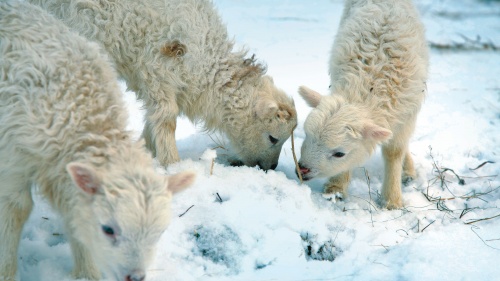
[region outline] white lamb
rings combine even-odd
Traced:
[[[17,252],[22,228],[32,209],[31,185],[35,184],[43,195],[62,216],[74,259],[74,276],[78,278],[99,279],[102,271],[115,280],[126,281],[145,280],[145,271],[153,256],[155,245],[170,221],[170,203],[172,194],[191,184],[194,174],[186,172],[166,178],[155,171],[150,153],[139,143],[134,143],[126,130],[127,114],[114,71],[97,45],[69,31],[67,27],[38,7],[23,2],[1,1],[0,6],[0,160],[0,264],[0,280],[14,280],[17,268]]]
[[[226,134],[234,149],[239,162],[249,166],[257,165],[266,170],[276,168],[282,145],[290,135],[297,122],[293,100],[275,87],[272,78],[264,75],[264,67],[254,61],[254,57],[248,58],[245,51],[233,51],[233,41],[228,39],[227,30],[210,0],[123,0],[119,1],[103,0],[28,0],[51,12],[80,34],[101,44],[114,60],[118,72],[126,81],[128,86],[144,102],[146,110],[146,122],[143,133],[147,146],[163,165],[179,161],[175,140],[176,117],[183,113],[193,122],[202,121],[208,131],[219,131]]]
[[[306,180],[315,177],[331,177],[325,188],[325,193],[329,196],[339,193],[346,197],[350,176],[350,170],[364,162],[373,152],[377,144],[381,144],[385,165],[385,174],[382,191],[387,208],[399,208],[403,205],[400,180],[407,181],[417,177],[409,149],[409,139],[414,129],[417,116],[425,96],[428,64],[428,51],[424,34],[424,29],[417,12],[410,0],[347,0],[332,50],[330,64],[331,86],[331,96],[323,96],[305,87],[300,87],[299,92],[309,105],[315,107],[307,118],[304,126],[306,138],[302,146],[302,155],[299,163],[302,176]]]

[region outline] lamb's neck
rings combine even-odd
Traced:
[[[195,102],[185,108],[184,112],[192,121],[203,121],[206,129],[210,131],[215,130],[227,133],[235,129],[241,122],[245,122],[244,119],[251,115],[251,111],[256,98],[257,93],[256,89],[259,85],[261,76],[255,76],[243,77],[236,81],[231,80],[235,72],[240,70],[237,68],[231,68],[226,71],[221,71],[210,84],[205,92],[200,94]]]
[[[391,129],[389,124],[390,124],[388,118],[390,118],[389,113],[387,110],[381,110],[382,105],[375,103],[368,103],[367,105],[365,101],[364,103],[360,103],[360,107],[364,108],[364,109],[367,114],[369,119],[371,120],[377,125],[387,129]]]
[[[346,102],[360,109],[358,110],[364,113],[366,118],[370,119],[376,124],[380,126],[385,128],[390,129],[388,120],[391,118],[390,114],[391,110],[386,108],[389,104],[378,96],[373,93],[374,89],[365,85],[356,87],[350,87],[344,84],[338,83],[334,90],[332,90],[332,95],[341,95]]]

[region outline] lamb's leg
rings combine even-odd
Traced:
[[[341,194],[341,198],[347,198],[347,190],[350,180],[350,176],[351,172],[347,171],[336,176],[330,178],[328,182],[325,184],[323,197],[328,198],[338,197],[337,194],[339,193]]]
[[[147,107],[146,122],[143,132],[143,136],[147,147],[162,165],[166,166],[169,164],[177,162],[180,160],[177,149],[175,137],[176,121],[179,110],[176,104],[172,105],[171,103],[155,103]]]
[[[23,226],[32,210],[33,203],[30,190],[30,183],[22,176],[17,176],[11,175],[7,176],[1,174],[6,172],[0,172],[0,260],[0,280],[15,280],[17,268],[17,256],[20,239]]]
[[[383,145],[382,149],[385,165],[385,175],[383,184],[382,189],[382,195],[385,200],[387,209],[392,209],[401,208],[403,205],[401,185],[401,179],[403,160],[406,151],[406,147],[401,147],[394,144]]]
[[[67,220],[71,219],[64,217],[66,225],[66,231],[68,235],[74,261],[74,268],[72,273],[73,277],[77,279],[84,278],[91,280],[99,280],[101,276],[100,272],[92,258],[90,253],[87,248],[74,238],[71,228],[69,226],[70,222]]]
[[[403,184],[407,184],[416,178],[416,172],[414,167],[414,163],[410,153],[408,149],[407,149],[404,160],[403,164],[403,168],[402,179]]]

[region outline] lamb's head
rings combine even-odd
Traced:
[[[145,280],[146,270],[151,262],[155,252],[155,246],[170,222],[170,205],[172,194],[181,190],[190,185],[194,178],[194,174],[189,172],[180,173],[167,177],[156,173],[151,162],[149,166],[145,166],[129,163],[128,167],[115,164],[97,168],[87,163],[71,162],[66,168],[74,184],[78,190],[78,198],[73,211],[75,219],[69,227],[75,238],[87,248],[100,270],[110,278],[119,281],[140,281]]]
[[[271,77],[267,76],[262,76],[258,85],[255,89],[256,93],[256,98],[249,111],[249,115],[242,119],[238,125],[238,129],[227,132],[228,137],[237,156],[240,163],[248,166],[258,166],[264,170],[272,169],[276,168],[282,147],[284,143],[290,136],[292,131],[297,125],[297,116],[293,100],[281,90],[276,88]]]
[[[375,124],[369,115],[370,111],[362,105],[349,103],[339,95],[322,96],[318,93],[305,87],[299,87],[299,93],[313,109],[305,121],[304,128],[306,136],[301,149],[301,158],[299,162],[300,171],[304,180],[308,180],[317,177],[332,177],[362,164],[373,152],[377,144],[388,140],[392,135],[391,131]]]

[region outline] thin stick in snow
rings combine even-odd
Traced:
[[[474,231],[474,229],[476,229],[480,228],[476,226],[472,226],[471,229],[474,234],[488,247],[496,250],[500,250],[500,249],[493,247],[489,245],[484,241],[486,240],[483,240],[479,234]]]
[[[187,213],[193,206],[194,208],[194,205],[191,206],[183,213],[178,216],[181,217]]]
[[[433,221],[423,228],[421,231],[422,232],[428,227],[436,221],[435,219],[434,221]]]
[[[482,221],[493,219],[499,217],[500,217],[500,214],[499,214],[497,215],[496,215],[492,217],[485,218],[472,221],[465,223],[466,224],[471,224]]]
[[[299,178],[301,185],[303,182],[303,181],[300,170],[295,152],[294,145],[294,135],[293,133],[295,128],[294,128],[291,133],[291,142],[293,158],[296,166],[296,171]]]

